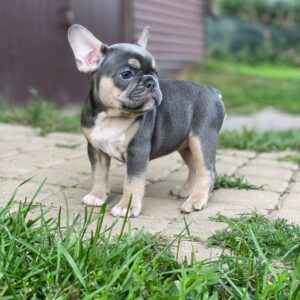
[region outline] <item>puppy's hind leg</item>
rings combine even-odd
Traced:
[[[183,204],[181,210],[184,213],[190,213],[196,210],[200,210],[206,206],[211,188],[212,184],[212,171],[214,170],[209,170],[205,161],[205,157],[204,157],[207,153],[203,151],[199,137],[192,134],[190,134],[189,139],[189,146],[191,153],[196,175],[195,178],[195,182],[193,190],[191,194]]]
[[[187,198],[192,192],[195,185],[197,172],[196,173],[196,169],[191,151],[189,147],[188,147],[178,151],[186,164],[187,165],[189,170],[188,175],[188,177],[186,181],[183,185],[174,187],[170,192],[172,195],[177,196],[180,198]]]

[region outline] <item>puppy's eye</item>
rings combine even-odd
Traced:
[[[126,79],[130,79],[133,75],[131,71],[125,71],[120,74],[122,78],[123,79],[128,80]]]

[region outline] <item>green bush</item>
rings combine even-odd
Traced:
[[[300,45],[299,47],[300,34],[299,30],[295,28],[285,28],[272,25],[265,25],[231,17],[221,17],[217,19],[207,18],[207,46],[209,57],[217,59],[225,59],[231,61],[254,63],[276,63],[286,65],[291,65],[300,66]]]

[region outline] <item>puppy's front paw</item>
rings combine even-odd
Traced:
[[[194,199],[188,198],[183,204],[181,208],[181,212],[186,214],[190,213],[194,211],[198,211],[202,209],[206,206],[207,202],[208,201],[199,200],[201,201],[195,201]]]
[[[111,214],[116,217],[125,217],[128,206],[128,204],[126,205],[120,201],[121,202],[112,208]],[[132,204],[128,212],[128,217],[138,217],[140,213],[141,209],[141,205],[136,205]]]
[[[108,194],[100,198],[95,196],[96,195],[90,194],[88,194],[83,197],[82,201],[85,205],[92,206],[101,206],[106,202],[108,198]]]

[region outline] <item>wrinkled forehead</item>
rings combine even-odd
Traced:
[[[116,44],[109,47],[105,64],[104,68],[107,67],[111,68],[111,71],[117,71],[123,68],[129,67],[133,69],[152,72],[156,70],[156,66],[155,61],[152,55],[148,51],[137,45],[131,44],[121,43],[123,44]]]

